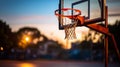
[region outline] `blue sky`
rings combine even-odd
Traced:
[[[1,14],[5,16],[6,15],[49,15],[53,14],[54,10],[57,9],[58,5],[57,7],[58,3],[58,0],[0,0],[0,10],[1,8],[0,14],[1,16]]]
[[[0,0],[0,19],[4,19],[2,20],[7,21],[7,23],[11,25],[14,30],[13,25],[22,24],[31,24],[35,23],[38,24],[45,23],[49,23],[54,22],[53,17],[55,17],[54,14],[54,10],[58,8],[58,0]]]

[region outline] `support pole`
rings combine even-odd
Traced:
[[[104,45],[105,57],[105,67],[108,67],[108,37],[109,36],[105,35],[105,40],[103,41],[105,41]],[[108,28],[108,7],[106,5],[105,10],[105,27]]]
[[[62,12],[61,8],[64,8],[64,0],[59,0],[59,14],[63,14],[63,10]],[[60,15],[58,21],[59,19],[59,28],[60,30],[64,29],[61,25],[61,24],[63,21],[62,17]]]

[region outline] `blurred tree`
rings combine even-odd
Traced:
[[[41,58],[45,58],[46,60],[49,56],[50,59],[53,59],[59,57],[57,56],[62,48],[60,44],[57,42],[53,40],[49,40],[45,35],[40,33],[40,32],[37,28],[29,27],[25,27],[21,28],[16,32],[18,45],[17,50],[19,47],[22,52],[18,52],[20,55],[21,53],[22,58],[20,59],[24,59],[28,57],[29,56],[30,57],[31,55],[31,58],[36,57]],[[28,53],[26,53],[29,49],[30,53],[28,56]]]
[[[39,38],[41,34],[39,30],[37,28],[27,27],[22,27],[24,28],[20,28],[18,32],[17,31],[18,35],[20,35],[25,34],[30,35],[34,38]]]
[[[100,60],[100,61],[104,59],[104,35],[102,35],[99,33],[95,31],[91,30],[90,29],[88,36],[86,36],[85,41],[81,42],[82,43],[80,44],[82,49],[84,46],[84,50],[85,48],[89,49],[91,47],[89,47],[91,43],[92,54],[93,56],[93,60]],[[120,20],[116,20],[115,24],[113,25],[108,25],[108,26],[110,33],[112,33],[114,36],[117,43],[117,46],[120,52],[120,44],[119,46],[120,42]],[[108,41],[109,45],[109,61],[113,62],[114,61],[118,61],[118,58],[116,53],[115,50],[112,39],[110,37]],[[100,24],[103,26],[104,26],[104,24]],[[99,41],[96,41],[97,40]]]
[[[115,24],[114,25],[110,25],[108,26],[109,28],[110,33],[112,33],[114,35],[116,43],[117,43],[117,47],[118,47],[120,53],[120,20],[116,20]],[[110,56],[110,61],[118,61],[118,57],[115,50],[113,42],[111,38],[109,38],[109,56],[110,54],[109,58]]]
[[[9,53],[10,53],[11,48],[14,47],[13,37],[13,33],[11,32],[11,28],[9,27],[10,26],[5,23],[7,22],[3,22],[1,19],[0,21],[0,28],[1,26],[0,31],[0,47],[4,47],[3,48],[2,52],[4,52],[2,56],[2,58],[7,58]],[[1,51],[0,50],[0,52],[1,52]]]
[[[120,50],[120,44],[119,46],[120,42],[120,20],[116,20],[115,25],[109,25],[108,28],[109,26],[109,30],[115,37],[115,39]],[[111,42],[111,41],[110,40],[110,42]]]
[[[37,44],[41,35],[40,31],[36,28],[28,27],[24,27],[22,28],[17,31],[18,45],[22,47],[23,48],[27,47],[29,44]]]
[[[55,59],[59,57],[58,56],[63,49],[61,43],[60,45],[57,41],[49,40],[48,43],[48,55],[49,53],[52,57],[53,58]]]

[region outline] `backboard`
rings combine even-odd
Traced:
[[[81,11],[81,16],[84,16],[85,18],[86,25],[88,23],[91,23],[100,22],[104,20],[105,12],[105,2],[106,4],[105,0],[59,0],[59,9],[66,8],[70,8],[77,9]],[[64,18],[63,20],[60,16],[59,19],[59,28],[60,30],[64,28],[60,25],[60,22],[63,22]],[[63,10],[59,11],[59,14],[66,14],[62,11]],[[71,15],[75,14],[74,13],[71,9]]]

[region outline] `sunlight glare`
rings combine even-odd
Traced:
[[[33,64],[29,63],[23,63],[19,65],[17,66],[19,67],[37,67]]]
[[[24,39],[28,42],[30,39],[31,38],[27,37]]]
[[[71,49],[71,44],[70,40],[66,39],[66,44],[64,45],[64,49]]]

